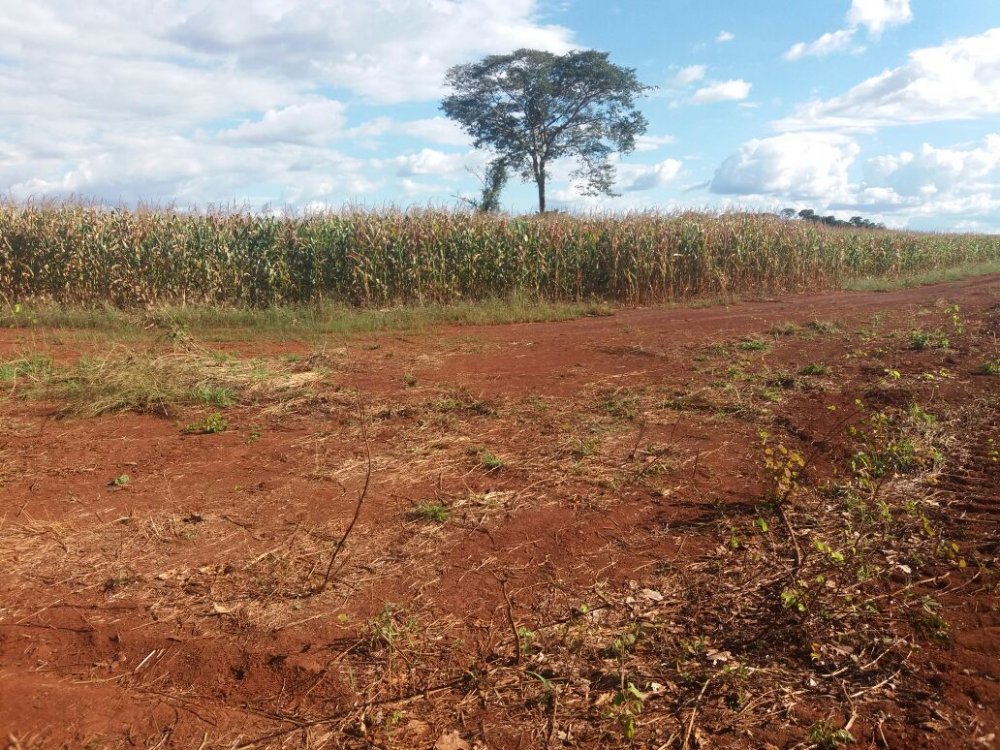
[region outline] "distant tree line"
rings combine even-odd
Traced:
[[[825,224],[829,226],[874,229],[884,229],[885,225],[879,222],[875,222],[860,216],[854,216],[847,220],[839,219],[832,215],[825,216],[818,214],[812,209],[804,209],[797,212],[792,208],[785,208],[780,212],[780,216],[785,219],[791,219],[797,217],[802,220]]]

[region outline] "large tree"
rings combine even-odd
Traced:
[[[635,106],[636,99],[651,88],[638,81],[634,70],[609,63],[607,52],[575,51],[561,56],[538,50],[522,49],[511,54],[489,56],[476,63],[456,66],[448,71],[446,81],[452,93],[444,99],[440,108],[472,137],[476,148],[487,148],[496,155],[492,168],[517,171],[525,181],[535,181],[538,191],[539,212],[545,212],[546,182],[552,162],[561,158],[574,158],[578,164],[572,178],[582,181],[581,192],[591,195],[602,194],[613,195],[614,168],[608,157],[615,152],[628,153],[634,149],[635,137],[645,132],[648,122]]]

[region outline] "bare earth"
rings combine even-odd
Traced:
[[[846,726],[857,747],[1000,748],[1000,614],[997,593],[1000,377],[976,371],[998,355],[1000,276],[887,293],[825,293],[710,308],[650,308],[560,323],[454,328],[314,343],[234,342],[212,345],[244,358],[273,359],[326,373],[312,398],[293,404],[253,404],[222,409],[229,428],[219,434],[187,434],[180,428],[213,410],[187,407],[165,416],[126,413],[87,419],[56,418],[57,403],[26,396],[20,384],[0,405],[0,747],[315,748],[689,748],[838,747],[835,731]],[[933,444],[937,459],[878,479],[862,509],[844,504],[859,437],[847,431],[878,411],[904,416],[914,403],[936,420],[912,444]],[[776,511],[761,432],[809,460],[787,501],[789,528]],[[0,359],[37,348],[66,363],[89,347],[60,331],[2,330]],[[361,411],[371,457],[371,484],[325,590],[319,591],[333,549],[351,521],[369,467]],[[912,330],[946,331],[948,347],[912,348]],[[789,527],[805,558],[797,564]],[[826,371],[799,374],[819,362]]]

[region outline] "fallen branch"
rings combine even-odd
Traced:
[[[364,443],[367,465],[365,480],[356,504],[353,516],[344,533],[332,552],[323,580],[320,585],[311,591],[312,595],[322,594],[328,586],[331,578],[336,560],[346,543],[359,518],[365,500],[369,489],[372,470],[372,462],[370,444],[367,432],[365,410],[359,393],[358,400],[358,409],[362,436]]]

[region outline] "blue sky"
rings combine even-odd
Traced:
[[[613,62],[637,69],[640,80],[659,88],[640,104],[650,123],[635,152],[618,159],[617,197],[583,198],[569,179],[573,164],[555,164],[549,190],[550,206],[579,211],[812,208],[844,217],[860,215],[910,229],[1000,231],[1000,3],[995,0],[760,0],[638,0],[618,3],[595,0],[157,0],[142,4],[120,0],[0,0],[0,190],[13,200],[74,197],[111,203],[311,210],[348,206],[454,206],[477,189],[476,173],[489,159],[438,111],[447,67],[526,46],[561,53],[577,47],[609,51]],[[506,210],[532,211],[534,186],[512,182],[501,199]]]

